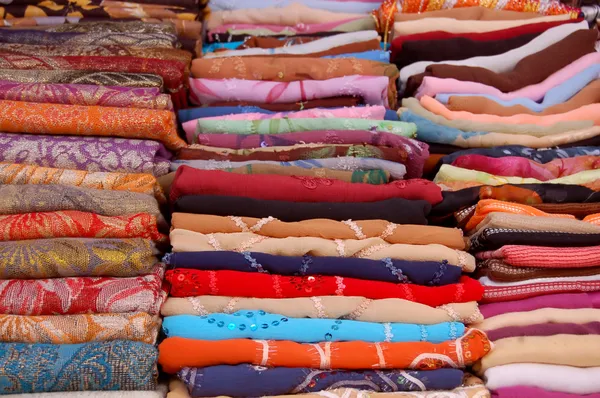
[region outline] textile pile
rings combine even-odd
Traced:
[[[168,173],[170,152],[186,144],[177,134],[173,101],[187,97],[182,84],[191,54],[178,49],[174,26],[168,23],[112,22],[92,22],[67,25],[72,31],[1,29],[0,136],[0,319],[0,394],[22,394],[55,393],[62,397],[165,397],[164,387],[157,387],[157,337],[161,323],[159,312],[166,295],[162,288],[165,266],[158,260],[168,244],[168,226],[159,206],[167,201],[156,179]]]
[[[401,120],[417,124],[417,138],[429,143],[431,155],[427,172],[443,190],[443,201],[432,209],[430,220],[436,224],[462,227],[470,242],[470,251],[477,259],[477,276],[484,288],[481,310],[485,320],[472,326],[486,332],[493,345],[492,351],[474,366],[475,373],[482,377],[495,398],[550,398],[583,396],[593,397],[600,393],[600,385],[597,380],[599,358],[596,351],[589,349],[598,345],[598,267],[600,263],[599,185],[600,81],[600,54],[596,50],[598,31],[587,24],[575,10],[554,16],[466,8],[425,13],[418,16],[398,14],[395,25],[391,59],[399,68],[404,98],[399,112]]]

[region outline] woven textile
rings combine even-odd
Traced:
[[[0,242],[0,278],[7,279],[45,278],[79,276],[134,276],[150,273],[158,261],[155,256],[159,253],[151,241],[144,239],[90,239],[68,238],[57,238],[53,239],[42,239]]]
[[[166,295],[161,289],[164,270],[163,265],[155,267],[152,274],[128,278],[98,277],[77,277],[48,279],[8,280],[0,280],[0,313],[19,315],[45,315],[68,314],[146,312],[150,314],[157,314]]]
[[[508,245],[494,251],[477,253],[478,259],[502,259],[504,262],[513,266],[522,267],[559,268],[579,268],[600,266],[600,246],[564,248],[534,246],[514,245]]]
[[[3,376],[0,380],[0,393],[4,394],[92,390],[156,390],[157,371],[156,366],[157,351],[155,347],[144,343],[119,340],[118,341],[67,345],[6,343],[0,345],[0,368]]]
[[[74,344],[98,341],[127,340],[144,342],[150,344],[155,343],[160,323],[158,317],[141,312],[122,314],[92,314],[70,315],[29,316],[9,315],[0,315],[0,342],[29,343]]]
[[[31,70],[0,69],[0,78],[4,80],[23,83],[49,83],[82,84],[110,86],[131,87],[152,87],[162,89],[164,84],[162,79],[159,75],[136,73],[110,72],[80,71],[76,70],[49,70],[45,71]]]
[[[50,238],[140,238],[158,241],[163,241],[167,238],[158,232],[156,216],[145,213],[141,213],[124,216],[114,216],[110,217],[84,212],[68,211],[29,213],[0,216],[0,241],[37,239]]]

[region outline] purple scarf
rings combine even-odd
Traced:
[[[485,319],[498,315],[511,312],[525,312],[543,308],[559,308],[564,309],[587,308],[600,308],[600,292],[594,292],[592,293],[558,294],[545,295],[522,300],[495,303],[480,305],[480,309]]]

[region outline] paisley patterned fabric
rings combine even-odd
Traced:
[[[47,239],[0,242],[0,278],[5,279],[47,278],[54,277],[79,276],[116,276],[120,277],[142,275],[152,272],[157,261],[155,255],[158,253],[151,241],[144,239],[94,239],[61,238],[57,239]]]
[[[163,194],[154,176],[147,174],[92,172],[54,168],[41,167],[9,163],[0,163],[0,184],[23,185],[37,185],[41,184],[46,185],[51,184],[68,185],[107,190],[125,191],[143,193],[149,195],[154,195],[159,199],[163,199]]]
[[[140,213],[128,216],[117,216],[109,217],[90,213],[75,211],[63,211],[59,212],[31,213],[0,216],[0,241],[54,238],[140,238],[163,242],[167,238],[158,232],[156,217],[145,213]]]
[[[73,169],[97,172],[144,173],[160,176],[168,173],[170,164],[168,160],[170,154],[163,145],[155,141],[131,139],[70,136],[52,136],[0,133],[0,162],[16,163],[55,168]]]
[[[152,316],[146,313],[139,312],[124,314],[91,314],[69,315],[30,316],[8,315],[0,315],[0,342],[27,343],[73,344],[98,341],[127,340],[144,342],[150,344],[155,344],[160,322],[157,316]]]
[[[153,74],[133,73],[84,71],[74,70],[48,70],[44,71],[34,70],[24,70],[0,69],[0,79],[9,81],[25,83],[54,83],[77,84],[85,84],[103,86],[138,87],[150,87],[163,88],[163,81],[162,77]]]
[[[62,391],[101,390],[156,390],[157,371],[156,366],[157,351],[155,347],[148,344],[123,340],[118,340],[113,342],[106,342],[66,345],[6,343],[0,345],[0,372],[4,375],[0,379],[0,394],[32,393]]]
[[[145,312],[157,315],[166,295],[161,288],[164,271],[164,266],[160,265],[155,268],[152,274],[129,278],[97,277],[82,277],[18,280],[20,279],[0,280],[0,313],[4,314],[25,315],[45,315],[68,314]]]

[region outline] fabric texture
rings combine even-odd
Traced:
[[[486,319],[498,315],[510,312],[522,312],[531,311],[542,308],[600,308],[600,292],[591,292],[589,293],[565,294],[553,294],[516,301],[488,304],[482,305],[480,308]]]
[[[502,261],[512,266],[521,267],[562,268],[583,268],[596,266],[600,266],[600,247],[596,246],[577,248],[561,248],[534,246],[509,245],[492,252],[480,252],[475,255],[480,259],[502,259]]]
[[[600,322],[589,322],[584,324],[568,323],[550,323],[534,324],[526,326],[511,326],[493,330],[486,332],[489,339],[493,341],[505,338],[521,336],[549,336],[561,334],[582,335],[595,335],[600,334]]]

